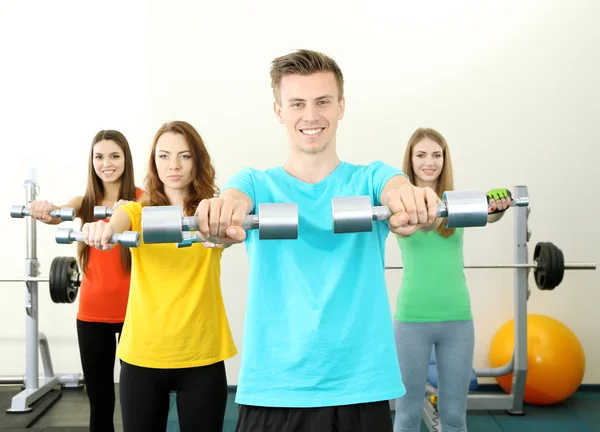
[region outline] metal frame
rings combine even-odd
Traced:
[[[48,278],[39,278],[39,266],[37,254],[36,220],[26,215],[26,238],[27,250],[25,260],[25,277],[21,279],[17,278],[0,279],[0,282],[26,282],[26,297],[25,301],[26,321],[26,371],[25,376],[14,377],[6,376],[0,376],[0,384],[24,384],[24,389],[12,398],[11,407],[7,409],[7,413],[19,413],[31,411],[33,404],[57,386],[68,387],[80,387],[83,383],[83,376],[77,373],[65,374],[55,374],[53,369],[48,340],[44,333],[39,331],[39,321],[38,316],[39,302],[38,283],[43,282],[48,282]],[[35,200],[39,189],[34,173],[32,171],[29,178],[25,180],[26,197],[27,207]],[[38,349],[43,363],[44,374],[40,376],[39,372]]]
[[[529,296],[528,278],[530,269],[528,265],[528,253],[527,246],[531,233],[528,229],[528,218],[530,211],[529,207],[514,207],[515,216],[515,263],[519,266],[515,268],[514,315],[515,346],[512,358],[510,362],[502,366],[494,368],[475,368],[476,377],[499,377],[513,372],[511,392],[507,394],[487,394],[469,393],[467,401],[467,410],[504,410],[513,415],[524,415],[523,404],[527,371],[527,303]],[[432,400],[433,395],[437,400],[437,390],[427,382],[423,416],[423,420],[430,431],[439,432],[441,427],[436,405]],[[514,198],[528,198],[528,191],[526,186],[514,186]]]
[[[501,265],[464,266],[466,268],[514,268],[515,272],[514,305],[514,328],[515,346],[512,358],[507,364],[494,368],[474,368],[475,374],[478,378],[487,377],[498,377],[513,373],[511,392],[507,394],[493,394],[469,393],[467,401],[467,410],[503,410],[512,415],[524,415],[523,404],[527,371],[527,303],[530,292],[528,284],[529,271],[537,266],[528,262],[528,252],[527,245],[532,233],[528,230],[528,217],[530,213],[528,190],[526,186],[515,186],[512,198],[528,205],[514,206],[515,218],[515,250],[514,254],[515,264]],[[437,406],[437,389],[427,382],[422,419],[430,432],[439,432],[441,428]],[[579,268],[586,269],[595,268],[594,264],[572,264],[572,268]],[[402,269],[402,266],[390,266],[385,269]]]

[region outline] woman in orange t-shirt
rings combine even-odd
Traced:
[[[116,245],[111,251],[101,251],[80,242],[78,246],[78,261],[83,274],[80,290],[77,318],[77,330],[80,355],[87,393],[90,404],[90,432],[114,432],[113,418],[115,405],[114,378],[114,368],[117,342],[115,335],[120,336],[125,316],[129,292],[131,259],[129,250]],[[134,185],[134,170],[128,141],[120,132],[113,130],[101,130],[93,139],[90,153],[87,188],[84,196],[77,196],[61,207],[73,207],[82,224],[94,221],[93,208],[97,205],[115,208],[127,202],[138,200],[144,192]],[[33,201],[30,206],[31,217],[48,224],[59,224],[62,220],[49,216],[50,211],[60,208],[47,201]]]

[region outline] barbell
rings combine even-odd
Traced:
[[[482,265],[465,265],[464,268],[477,269],[502,269],[527,268],[534,269],[534,277],[537,287],[541,290],[553,290],[562,282],[565,270],[596,270],[596,262],[565,262],[563,253],[557,246],[550,242],[538,242],[534,249],[533,264]],[[386,266],[385,269],[403,269],[403,266]]]
[[[446,218],[446,228],[480,227],[486,226],[488,222],[488,199],[486,193],[481,191],[463,190],[461,191],[447,191],[442,194],[442,202],[437,203],[436,217]],[[352,196],[350,197],[336,197],[331,200],[332,209],[333,229],[334,233],[371,232],[373,227],[373,221],[387,221],[393,214],[388,206],[372,206],[370,196]],[[510,206],[528,206],[528,200],[525,198],[511,199]]]
[[[65,257],[55,257],[52,261],[48,277],[10,278],[0,278],[0,282],[48,282],[50,295],[53,302],[58,304],[63,303],[73,303],[77,297],[79,288],[81,283],[81,276],[76,259],[73,257],[63,256]]]
[[[74,208],[65,207],[66,208],[57,209],[50,211],[49,215],[55,218],[59,218],[63,221],[74,221],[76,216],[76,212]],[[27,207],[20,205],[12,205],[10,213],[12,218],[23,218],[27,216],[31,216],[30,211]]]

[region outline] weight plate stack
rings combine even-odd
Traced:
[[[73,303],[77,297],[79,285],[78,280],[78,274],[79,272],[76,259],[72,257],[57,257],[53,259],[50,270],[49,281],[50,295],[53,302],[58,304],[63,303]]]
[[[561,250],[553,244],[549,242],[541,242],[536,244],[534,251],[534,260],[537,264],[534,274],[537,286],[541,290],[552,290],[561,283],[564,275],[564,256]]]
[[[62,303],[61,299],[60,288],[60,277],[63,258],[61,257],[55,257],[51,264],[49,275],[49,287],[51,300],[55,303]]]

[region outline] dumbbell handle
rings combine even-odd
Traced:
[[[372,206],[372,212],[373,214],[372,219],[375,221],[387,221],[392,216],[392,212],[388,206]],[[436,217],[447,217],[447,208],[444,202],[437,203]]]
[[[186,216],[182,218],[182,227],[183,231],[199,231],[199,222],[197,217],[193,216]],[[113,209],[108,208],[104,206],[94,206],[94,219],[103,219],[109,217],[113,215]],[[243,222],[242,226],[245,230],[249,230],[258,228],[259,224],[259,220],[258,215],[247,215]]]
[[[183,231],[199,231],[199,222],[198,217],[192,216],[186,216],[182,218],[182,227]],[[257,229],[259,226],[259,215],[247,215],[242,223],[242,229],[247,230]]]
[[[391,217],[392,213],[388,206],[372,206],[373,216],[373,220],[380,221],[387,221]],[[439,218],[448,216],[446,202],[438,202],[437,205],[436,217]],[[528,206],[528,198],[521,198],[517,199],[512,199],[510,207],[515,207]]]
[[[49,215],[54,218],[59,218],[64,221],[71,221],[75,220],[76,213],[74,208],[66,207],[59,209],[55,209],[49,212]],[[11,217],[16,218],[22,218],[27,216],[31,216],[30,209],[23,206],[16,205],[11,207]]]
[[[127,231],[121,234],[116,233],[111,236],[109,243],[114,244],[120,244],[127,247],[139,247],[140,241],[140,237],[139,232]],[[56,236],[56,242],[60,244],[70,244],[74,241],[79,242],[83,242],[83,232],[74,231],[72,228],[58,228]]]
[[[94,219],[104,219],[112,216],[114,212],[112,208],[109,208],[105,206],[95,206],[94,209]]]

